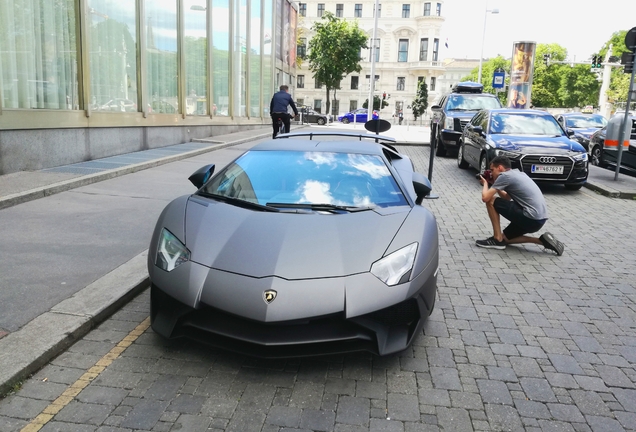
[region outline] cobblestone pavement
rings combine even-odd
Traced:
[[[544,187],[551,217],[546,228],[566,244],[566,253],[559,258],[534,245],[511,247],[501,252],[476,248],[473,240],[489,236],[490,227],[473,170],[459,170],[454,160],[436,158],[433,185],[441,199],[424,202],[437,216],[440,228],[441,268],[437,308],[410,349],[398,355],[380,359],[365,353],[321,358],[266,361],[231,354],[187,341],[166,342],[147,328],[149,295],[147,291],[41,370],[0,403],[0,431],[36,430],[49,431],[342,431],[410,432],[444,430],[611,431],[636,430],[636,202],[603,197],[588,190],[569,192],[558,186]],[[428,171],[428,147],[404,147],[422,173]]]

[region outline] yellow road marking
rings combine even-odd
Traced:
[[[67,405],[86,387],[94,380],[136,340],[141,335],[147,330],[150,325],[150,318],[148,317],[134,329],[106,354],[93,366],[72,384],[56,399],[43,410],[40,414],[21,430],[21,432],[37,432],[49,422],[62,409]]]

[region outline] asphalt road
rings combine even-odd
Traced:
[[[636,201],[605,197],[587,189],[571,193],[558,186],[544,187],[550,215],[546,228],[566,244],[565,254],[560,258],[534,245],[511,247],[502,252],[477,248],[473,240],[488,237],[490,228],[473,170],[458,170],[454,159],[436,158],[433,186],[441,199],[423,202],[437,215],[440,231],[440,270],[438,299],[435,312],[410,350],[382,359],[364,353],[321,358],[263,361],[208,348],[188,341],[166,342],[147,328],[148,298],[147,290],[21,385],[14,393],[0,401],[0,431],[34,430],[53,431],[223,430],[230,431],[354,431],[507,430],[619,431],[636,429],[636,253],[634,249]],[[89,273],[115,267],[145,249],[156,217],[170,198],[193,190],[186,179],[196,168],[210,161],[227,163],[248,144],[89,186],[12,208],[10,224],[3,215],[2,228],[10,240],[2,250],[0,276],[15,266],[33,266],[20,272],[29,282],[19,286],[24,293],[16,298],[26,315],[36,306],[43,310],[56,303],[55,293],[86,286],[92,280]],[[427,172],[429,147],[408,146],[400,149],[412,157],[419,172]],[[50,299],[28,297],[28,284],[47,283],[52,292]],[[55,264],[55,274],[37,279],[38,260]],[[52,214],[60,217],[55,229],[38,230],[43,218]],[[77,218],[63,217],[63,209],[84,211]],[[86,255],[70,260],[69,246]]]

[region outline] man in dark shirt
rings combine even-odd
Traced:
[[[298,111],[294,102],[288,92],[288,85],[280,85],[280,91],[273,95],[270,105],[270,113],[272,118],[273,130],[273,138],[275,138],[278,132],[278,119],[282,120],[286,132],[290,132],[290,116],[288,112],[288,106],[291,106],[296,117],[298,115]]]
[[[512,170],[510,160],[504,156],[497,156],[491,161],[490,166],[494,182],[491,188],[483,176],[479,176],[482,187],[482,201],[486,204],[488,213],[493,229],[493,236],[484,240],[477,240],[476,245],[483,248],[504,249],[509,244],[532,243],[553,251],[559,256],[563,255],[564,245],[552,234],[547,232],[539,237],[532,237],[524,234],[538,232],[548,219],[547,206],[542,192],[533,180],[523,172],[518,170]],[[510,224],[502,231],[500,225],[500,215],[509,220]]]

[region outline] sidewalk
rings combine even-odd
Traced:
[[[98,273],[81,288],[19,328],[5,335],[0,331],[0,397],[30,374],[36,371],[135,296],[147,288],[148,282],[146,265],[147,251],[141,247],[127,256],[124,263],[115,265],[110,271]],[[272,136],[269,127],[225,135],[183,144],[32,172],[24,172],[0,176],[0,210],[73,189],[144,170],[155,181],[160,178],[170,181],[163,173],[152,173],[152,168],[222,149],[233,150],[224,156],[230,160],[243,149],[231,147]],[[107,227],[99,220],[95,220],[96,239],[87,239],[88,245],[57,245],[54,238],[45,244],[44,238],[66,226],[51,224],[40,228],[42,233],[18,232],[14,237],[25,237],[24,252],[8,242],[4,252],[14,257],[25,255],[20,264],[28,271],[43,272],[50,281],[33,289],[41,289],[43,296],[54,289],[54,279],[60,271],[67,277],[77,271],[88,272],[94,269],[81,266],[110,252],[98,242],[101,234],[126,223],[126,207],[119,202],[123,200],[113,186],[112,196],[118,207],[110,211],[91,202],[108,217],[121,214],[121,220]],[[613,181],[615,172],[592,166],[587,187],[609,197],[636,198],[636,178],[621,174],[618,181]],[[426,126],[395,126],[383,134],[395,138],[398,145],[428,145],[429,130]],[[68,219],[78,217],[77,223],[93,215],[76,214],[76,207],[60,208],[69,203],[67,199],[52,210],[43,205],[35,210],[40,220],[45,220],[51,212],[58,212],[55,216],[65,215]],[[49,262],[52,253],[63,251],[68,260],[79,261],[59,269]],[[319,130],[340,129],[364,131],[363,125],[342,125],[337,123],[326,127],[305,126]],[[10,275],[0,276],[5,288],[14,285],[20,276],[12,270]],[[0,222],[7,230],[21,230],[12,226],[10,218],[6,215]],[[73,204],[91,200],[91,194],[74,196]],[[159,196],[154,207],[166,206]],[[103,189],[111,193],[111,189],[104,183]],[[18,216],[27,217],[30,212],[25,211]],[[35,244],[38,249],[50,249],[31,252]],[[73,259],[87,253],[95,254]],[[161,194],[151,191],[150,196]]]

